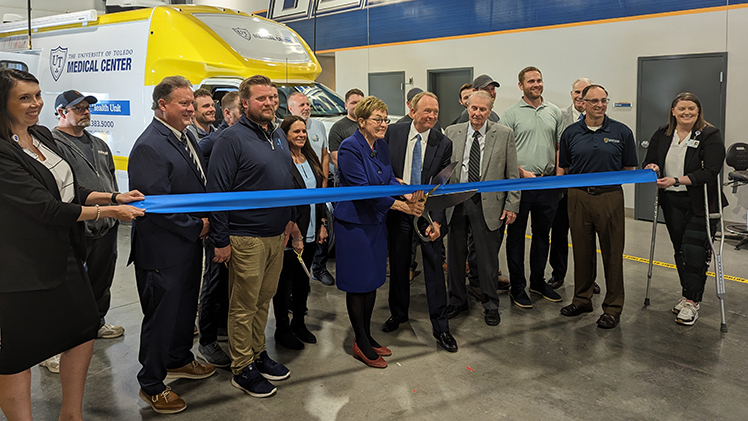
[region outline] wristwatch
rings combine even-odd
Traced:
[[[674,185],[672,186],[676,187],[680,186],[680,182],[678,177],[673,177],[675,181],[674,180]]]

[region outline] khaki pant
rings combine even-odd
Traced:
[[[276,292],[283,261],[283,235],[271,237],[254,237],[230,236],[231,254],[229,265],[229,306],[228,323],[229,349],[232,360],[231,369],[234,374],[240,374],[242,370],[253,362],[257,356],[266,349],[264,333],[268,317],[269,304]]]
[[[575,290],[573,304],[582,307],[592,306],[593,284],[595,279],[596,249],[595,236],[599,237],[606,284],[606,293],[602,306],[603,312],[616,316],[620,316],[624,302],[623,257],[625,225],[623,190],[607,192],[597,195],[592,195],[581,189],[571,187],[568,191],[568,213],[573,247]]]

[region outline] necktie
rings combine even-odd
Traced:
[[[203,184],[206,185],[206,179],[201,165],[198,157],[188,145],[188,140],[186,134],[182,133],[182,135],[180,139],[180,143],[192,160],[198,171],[198,173]]]
[[[583,120],[585,118],[585,114],[584,113],[580,113],[578,120],[579,121]]]
[[[480,180],[481,162],[481,157],[479,140],[480,134],[478,131],[474,131],[473,139],[470,151],[468,174],[468,182],[476,182]]]
[[[422,164],[422,156],[421,135],[417,133],[412,159],[410,179],[410,185],[416,185],[421,184]]]

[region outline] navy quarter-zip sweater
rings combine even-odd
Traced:
[[[208,192],[229,192],[290,189],[294,188],[292,170],[293,163],[285,136],[281,135],[280,130],[269,132],[243,115],[237,123],[221,132],[213,147],[208,170]],[[271,237],[282,234],[287,224],[294,215],[294,208],[290,207],[216,212],[210,215],[211,233],[217,247],[221,248],[229,245],[229,236]]]

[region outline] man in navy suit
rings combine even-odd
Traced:
[[[149,214],[133,222],[130,262],[134,262],[139,295],[144,316],[141,332],[139,358],[142,367],[137,377],[141,387],[139,394],[157,413],[175,413],[186,409],[186,403],[163,383],[165,379],[200,379],[208,377],[216,371],[214,365],[197,363],[191,351],[202,265],[202,239],[209,233],[208,215],[187,213],[174,214]],[[186,129],[194,112],[191,83],[180,75],[164,78],[153,90],[153,103],[155,118],[136,141],[130,154],[128,172],[130,186],[148,195],[206,193],[206,180],[203,156],[193,135]]]
[[[395,176],[405,184],[428,184],[433,176],[450,164],[452,152],[452,142],[438,130],[434,128],[439,114],[439,104],[436,95],[430,92],[422,92],[412,97],[410,115],[412,122],[395,124],[388,129],[384,139],[388,143],[391,154],[391,164]],[[411,245],[414,237],[413,216],[392,209],[387,216],[390,268],[389,303],[391,316],[382,326],[383,332],[391,332],[397,330],[400,324],[407,321],[410,295],[409,269],[411,261]],[[444,210],[432,213],[435,229],[430,227],[424,222],[420,229],[425,231],[433,241],[429,242],[421,241],[421,246],[428,307],[434,335],[440,345],[449,352],[456,352],[458,348],[457,343],[450,333],[446,315],[447,301],[446,284],[442,268],[443,243],[440,228],[446,229]]]

